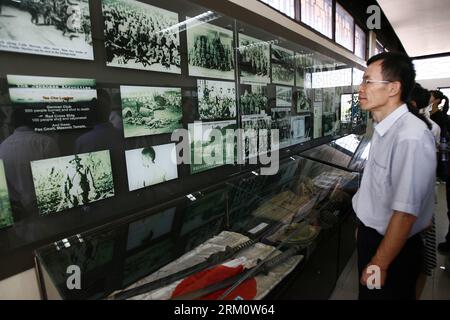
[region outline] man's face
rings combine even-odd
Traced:
[[[145,167],[146,167],[150,166],[152,162],[152,158],[148,155],[142,155],[142,162]]]
[[[366,111],[374,111],[377,109],[386,105],[388,101],[389,97],[389,84],[385,83],[374,83],[374,82],[365,84],[364,81],[359,87],[359,100],[361,108]],[[382,61],[376,61],[368,66],[364,74],[363,79],[379,81],[385,80],[382,75]]]

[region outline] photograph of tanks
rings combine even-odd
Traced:
[[[181,64],[179,30],[176,25],[179,23],[178,14],[170,11],[137,1],[131,0],[102,0],[102,6],[104,21],[104,29],[107,66],[181,74]]]
[[[152,135],[166,133],[172,133],[174,130],[182,127],[182,101],[181,88],[146,87],[138,86],[120,86],[124,134],[125,138]]]
[[[93,52],[89,6],[89,1],[71,0],[43,0],[9,1],[1,0],[0,26],[0,50],[32,54],[90,60],[94,59]]]
[[[38,208],[41,215],[45,215],[88,204],[93,202],[112,197],[115,195],[109,150],[95,152],[35,161],[31,161],[31,167],[37,201]]]

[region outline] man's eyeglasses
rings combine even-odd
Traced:
[[[359,84],[365,86],[371,83],[383,83],[385,84],[390,83],[393,81],[383,80],[377,80],[363,79],[361,83]]]

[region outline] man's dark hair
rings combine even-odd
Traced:
[[[412,61],[410,57],[403,53],[393,52],[384,52],[370,58],[367,63],[368,66],[373,63],[377,61],[382,61],[382,70],[383,80],[394,81],[399,81],[401,84],[401,101],[408,102],[410,95],[415,83],[415,79],[416,73]]]
[[[150,156],[154,162],[155,158],[155,152],[153,148],[154,147],[146,147],[148,148],[143,148],[142,152],[140,153],[144,156]]]

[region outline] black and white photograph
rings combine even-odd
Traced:
[[[237,159],[237,145],[234,138],[237,125],[235,120],[228,121],[206,122],[199,122],[189,123],[188,128],[190,137],[191,161],[190,172],[193,174],[207,170],[227,164],[234,164]],[[217,130],[221,133],[222,140],[217,140],[213,130]],[[215,154],[218,149],[222,152],[222,158]],[[227,143],[232,141],[234,143]]]
[[[292,105],[292,95],[293,91],[291,87],[277,86],[276,87],[276,107],[289,107],[289,109]]]
[[[143,219],[130,223],[128,229],[128,233],[127,246],[126,250],[129,251],[141,246],[149,245],[154,240],[167,234],[171,231],[173,225],[175,214],[176,209],[177,208],[173,207],[152,215]]]
[[[230,82],[207,80],[197,80],[198,100],[198,111],[200,120],[219,120],[232,119],[236,118],[236,90],[234,82]]]
[[[322,103],[321,101],[319,102],[314,102],[314,127],[313,125],[314,132],[313,139],[318,138],[323,136],[322,131],[322,113],[323,115],[322,108]],[[314,90],[317,91],[317,90],[318,89]]]
[[[290,50],[274,45],[272,45],[271,50],[271,61],[272,79],[272,83],[288,85],[294,86],[295,78],[295,66],[294,51]]]
[[[261,83],[270,83],[270,47],[269,43],[243,34],[239,34],[239,60],[240,80],[242,84]]]
[[[200,23],[187,28],[187,33],[189,76],[216,78],[228,80],[235,80],[235,69],[233,31],[207,23]]]
[[[271,108],[272,118],[272,129],[276,129],[279,130],[279,147],[282,148],[290,145],[291,131],[291,112],[290,108]]]
[[[305,83],[305,70],[307,67],[304,60],[304,55],[296,52],[295,55],[295,85],[298,87],[304,87]]]
[[[153,71],[170,73],[181,74],[181,63],[179,29],[179,18],[177,13],[134,0],[102,0],[102,6],[104,21],[104,31],[107,66]]]
[[[270,116],[266,115],[247,115],[242,117],[242,129],[244,130],[244,134],[241,138],[242,140],[241,142],[243,147],[244,154],[243,152],[244,159],[252,158],[264,153],[270,151],[270,135],[271,123],[272,121]]]
[[[45,215],[88,204],[93,202],[112,197],[115,195],[109,150],[97,152],[78,154],[63,157],[41,160],[31,162],[31,167],[37,201],[38,208],[41,215]]]
[[[295,144],[304,142],[310,140],[312,132],[311,131],[311,124],[310,120],[311,116],[309,115],[302,115],[300,116],[292,116],[291,119],[291,144]]]
[[[306,92],[304,88],[295,88],[293,95],[293,102],[296,109],[297,113],[308,112],[312,112],[311,108],[312,104],[310,100],[307,96]]]
[[[6,178],[4,168],[3,160],[0,158],[0,229],[13,225],[14,221],[13,220],[12,212],[9,195]]]
[[[335,106],[334,102],[335,96],[335,88],[324,88],[323,91],[322,95],[323,99],[323,113],[326,114],[331,113],[335,111]]]
[[[147,187],[178,178],[176,151],[175,144],[173,143],[148,147],[125,151],[128,178],[129,190],[131,191]]]
[[[89,60],[94,60],[91,32],[91,26],[89,6],[89,1],[85,0],[1,0],[0,5],[0,50],[5,51],[51,56]]]
[[[120,86],[123,125],[125,138],[160,134],[167,133],[171,133],[175,130],[182,127],[182,101],[181,88],[150,87],[136,86]]]
[[[49,77],[25,76],[17,75],[7,75],[10,99],[12,104],[16,109],[17,115],[21,115],[24,124],[38,132],[58,131],[76,129],[85,129],[93,126],[95,111],[97,104],[97,98],[96,83],[94,79],[59,78]]]
[[[323,135],[325,136],[330,135],[335,133],[336,129],[337,120],[336,113],[331,113],[329,114],[325,114],[322,116],[323,122]]]
[[[267,108],[268,103],[267,92],[267,88],[266,86],[251,84],[253,85],[240,85],[240,111],[242,115],[246,115],[259,114],[265,113]]]
[[[341,116],[340,118],[342,123],[350,123],[352,118],[352,109],[353,95],[351,94],[341,94],[340,98],[341,100],[340,110]]]

